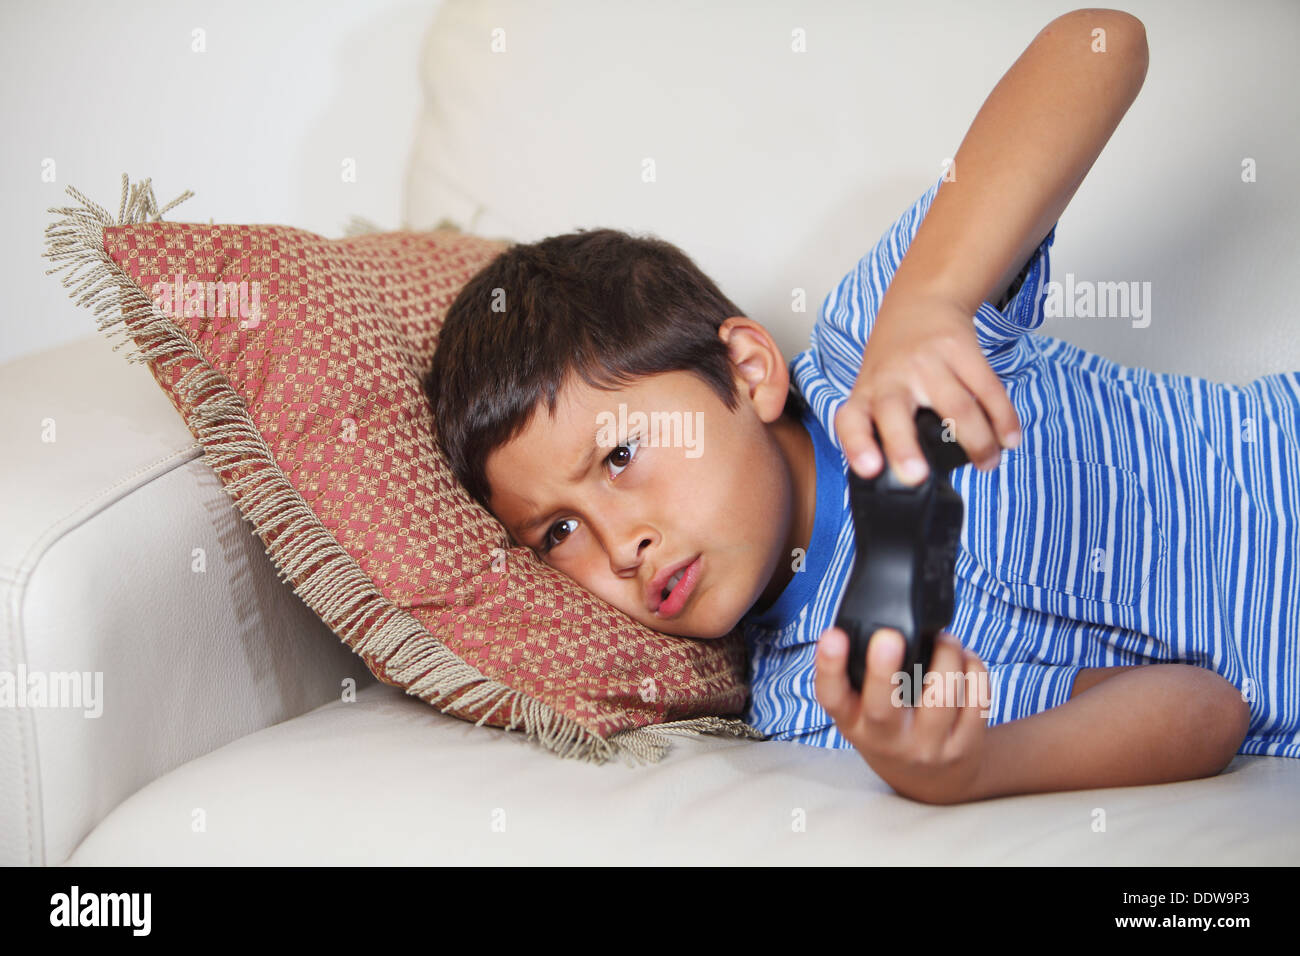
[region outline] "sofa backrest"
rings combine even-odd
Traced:
[[[408,226],[425,229],[445,218],[476,234],[530,241],[579,228],[603,226],[653,233],[682,247],[748,315],[766,324],[789,359],[802,350],[825,295],[891,223],[943,170],[993,87],[1044,25],[1066,10],[1039,3],[879,2],[714,4],[577,0],[545,5],[521,0],[444,0],[424,41],[421,69],[424,99],[407,176],[404,215]],[[1051,318],[1041,330],[1126,364],[1240,382],[1268,372],[1300,369],[1300,329],[1290,297],[1296,281],[1300,196],[1288,174],[1300,147],[1293,96],[1300,70],[1288,47],[1300,23],[1300,6],[1261,5],[1248,17],[1227,14],[1221,2],[1140,2],[1123,6],[1145,23],[1151,60],[1145,86],[1061,218],[1053,253],[1053,279],[1149,284],[1149,318]],[[1242,182],[1242,163],[1256,161],[1257,182]],[[807,311],[792,309],[802,289]]]

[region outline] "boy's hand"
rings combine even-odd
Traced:
[[[892,699],[896,684],[891,680],[902,664],[904,644],[901,633],[882,627],[870,637],[862,694],[854,693],[847,674],[848,638],[842,629],[832,627],[822,632],[816,660],[815,693],[820,704],[834,720],[841,734],[850,741],[873,769],[900,794],[927,803],[950,804],[979,798],[978,778],[987,750],[988,725],[980,710],[988,703],[981,700],[989,678],[982,661],[945,630],[936,637],[930,670],[945,679],[924,689],[918,706],[896,705]]]
[[[862,477],[874,477],[882,468],[881,452],[872,434],[872,420],[877,423],[884,454],[904,482],[912,486],[925,479],[929,469],[917,439],[915,417],[918,407],[931,407],[941,419],[953,419],[954,435],[972,463],[985,472],[997,467],[1002,447],[1015,448],[1020,442],[1019,419],[1004,387],[978,345],[972,316],[956,303],[938,296],[923,297],[912,294],[883,302],[864,349],[861,368],[851,394],[835,415],[835,427],[850,466]],[[912,461],[919,470],[907,471]]]

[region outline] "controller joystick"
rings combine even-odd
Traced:
[[[959,443],[944,440],[942,423],[931,408],[919,408],[916,417],[919,443],[930,469],[925,479],[914,486],[903,484],[887,461],[875,478],[865,479],[849,468],[850,503],[855,527],[855,561],[834,625],[845,631],[849,639],[848,672],[852,686],[860,694],[865,674],[867,644],[872,634],[882,626],[899,630],[907,643],[902,668],[909,677],[912,692],[907,702],[914,705],[920,698],[920,677],[929,667],[935,636],[951,621],[954,605],[955,562],[964,512],[962,498],[951,486],[948,473],[970,461]]]

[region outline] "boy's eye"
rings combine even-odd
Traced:
[[[613,463],[615,458],[625,458],[627,459],[618,463],[620,467],[625,469],[635,458],[635,451],[630,451],[624,456],[622,449],[629,448],[634,449],[639,447],[639,436],[630,439],[619,445],[605,458],[606,464]],[[613,477],[617,477],[616,473]]]
[[[639,435],[617,446],[605,459],[605,463],[614,465],[620,469],[613,477],[618,477],[636,458],[635,449],[639,449]],[[545,533],[540,548],[541,554],[546,554],[554,547],[563,542],[563,538],[556,541],[552,541],[552,531],[574,519],[566,519],[551,526]]]
[[[541,549],[543,554],[549,552],[555,545],[563,542],[563,538],[553,543],[552,540],[552,532],[557,528],[574,519],[565,519],[559,522],[549,528],[544,537]]]

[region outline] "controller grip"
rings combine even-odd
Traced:
[[[931,409],[921,408],[917,414],[918,440],[930,466],[927,478],[914,487],[903,484],[887,464],[875,478],[866,479],[849,470],[850,498],[855,526],[856,557],[835,622],[849,637],[848,671],[853,688],[861,693],[869,639],[881,626],[898,630],[906,641],[901,669],[908,677],[912,692],[903,696],[912,704],[920,699],[921,677],[929,666],[935,637],[951,620],[954,604],[954,568],[964,511],[962,500],[949,482],[949,471],[970,461],[958,443],[944,440],[942,423]]]

